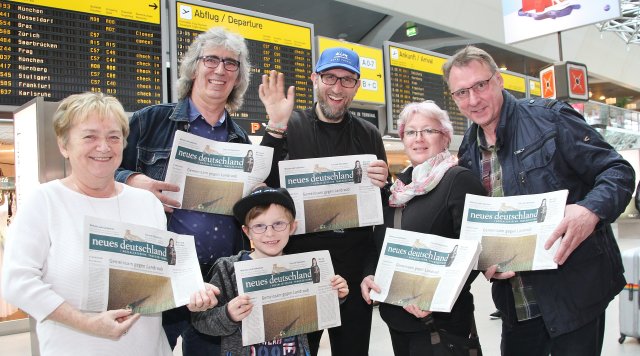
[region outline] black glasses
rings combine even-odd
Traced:
[[[240,62],[234,59],[226,58],[222,58],[213,55],[205,56],[198,57],[198,60],[202,60],[206,68],[214,69],[218,67],[221,61],[225,70],[234,72],[238,70],[240,66]]]
[[[351,77],[338,77],[332,74],[325,73],[327,74],[319,74],[322,82],[327,85],[332,85],[336,84],[337,81],[340,80],[341,85],[346,88],[354,88],[358,82],[358,79]]]
[[[468,99],[470,95],[470,91],[473,90],[476,94],[484,92],[488,89],[490,80],[494,77],[496,72],[494,72],[488,80],[483,80],[476,83],[472,86],[467,88],[463,88],[451,93],[452,97],[457,100],[464,100]]]
[[[283,231],[288,227],[290,223],[285,221],[278,221],[270,225],[264,224],[256,224],[249,227],[250,230],[254,233],[258,234],[262,234],[266,232],[268,227],[271,226],[273,230],[279,232]]]
[[[424,128],[426,129],[418,130],[408,130],[404,131],[404,132],[405,137],[413,138],[417,138],[418,134],[426,133],[427,134],[431,135],[436,134],[440,134],[444,135],[444,132],[440,130],[436,129],[428,128]]]

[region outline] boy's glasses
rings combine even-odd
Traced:
[[[283,231],[288,227],[290,223],[285,221],[278,221],[270,225],[264,224],[256,224],[249,227],[250,230],[254,233],[258,234],[262,234],[266,232],[268,227],[271,226],[274,231],[279,232]]]

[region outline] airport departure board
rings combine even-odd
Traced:
[[[466,118],[461,114],[449,93],[442,74],[442,65],[447,61],[447,56],[390,42],[385,42],[384,47],[386,79],[387,83],[387,108],[388,132],[397,133],[397,119],[405,104],[427,100],[433,100],[439,107],[448,112],[454,129],[454,134],[462,135],[468,126]]]
[[[161,103],[163,99],[163,70],[160,15],[161,1],[93,0],[74,1],[70,0],[13,0],[0,2],[0,105],[20,106],[38,95],[49,101],[58,101],[71,94],[87,91],[102,92],[116,96],[122,103],[126,111],[134,111],[151,104]]]
[[[541,89],[540,82],[539,78],[527,77],[528,89],[528,97],[535,98],[541,98]]]
[[[178,0],[173,7],[172,19],[175,23],[175,39],[172,43],[172,67],[177,68],[179,60],[186,51],[194,38],[199,34],[214,26],[222,26],[243,36],[247,42],[249,50],[249,60],[252,66],[251,82],[244,97],[244,103],[241,109],[230,114],[237,122],[251,134],[262,135],[262,123],[266,123],[268,119],[264,108],[258,96],[258,88],[261,82],[261,76],[275,70],[284,73],[286,88],[292,85],[296,86],[294,109],[307,109],[313,105],[313,86],[309,78],[313,69],[313,25],[311,24],[201,1],[182,2]],[[178,70],[173,70],[172,75],[176,80]]]
[[[525,76],[517,73],[505,71],[501,71],[501,75],[503,78],[503,85],[504,89],[511,93],[515,97],[519,99],[527,97],[527,91],[526,80]]]

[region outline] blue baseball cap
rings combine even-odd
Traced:
[[[359,57],[357,53],[349,49],[340,47],[330,48],[324,50],[321,54],[316,65],[316,72],[318,73],[336,68],[341,68],[356,74],[360,77],[360,68]]]

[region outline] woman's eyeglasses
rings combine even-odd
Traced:
[[[418,130],[408,130],[404,131],[405,138],[406,137],[413,138],[417,138],[418,134],[426,134],[431,135],[436,134],[440,134],[444,135],[444,132],[440,130],[436,129],[428,128],[424,128],[426,129]]]

